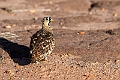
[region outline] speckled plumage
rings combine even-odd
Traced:
[[[31,62],[39,62],[43,60],[46,60],[47,56],[51,54],[53,49],[54,49],[55,44],[52,30],[49,25],[49,23],[53,20],[49,17],[44,17],[43,20],[42,25],[42,29],[41,29],[34,34],[33,35],[31,38],[30,46]]]

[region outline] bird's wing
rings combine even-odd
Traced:
[[[47,53],[49,49],[50,51],[51,49],[51,47],[54,42],[53,35],[53,34],[46,32],[38,32],[32,36],[30,44],[30,49],[34,51],[34,52],[31,53],[38,53],[39,51],[39,54]]]

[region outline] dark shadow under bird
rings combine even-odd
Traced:
[[[52,52],[54,48],[55,44],[54,37],[53,36],[53,32],[50,26],[49,27],[50,22],[54,21],[50,18],[52,17],[44,17],[42,21],[42,29],[41,29],[34,34],[33,35],[31,38],[30,45],[30,58],[32,63],[43,61],[48,59],[47,58]]]

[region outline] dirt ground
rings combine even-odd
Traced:
[[[0,80],[120,80],[120,0],[0,0]],[[29,49],[30,37],[37,31],[41,28],[41,19],[46,16],[51,16],[55,21],[50,24],[53,29],[55,40],[56,45],[54,50],[52,54],[48,57],[48,61],[42,61],[39,63],[30,63],[29,57]]]

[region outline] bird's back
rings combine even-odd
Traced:
[[[31,61],[34,62],[38,61],[38,62],[45,59],[48,55],[50,55],[53,49],[55,44],[53,36],[53,33],[45,30],[43,29],[42,29],[38,31],[34,34],[33,35],[31,38],[30,47]]]

